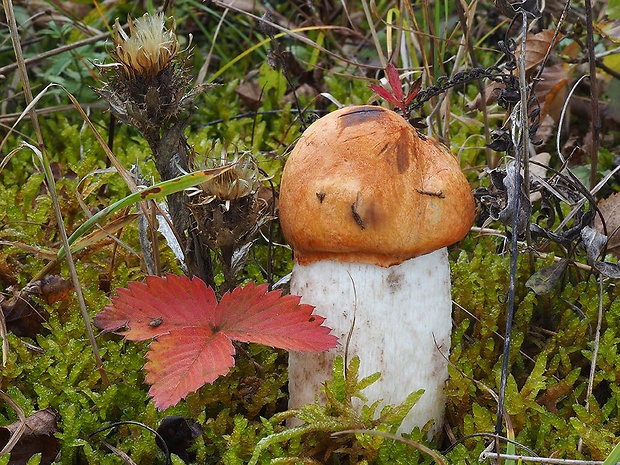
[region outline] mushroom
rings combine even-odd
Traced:
[[[474,202],[470,187],[455,157],[446,147],[429,137],[424,137],[397,113],[377,106],[353,106],[340,109],[316,121],[304,132],[287,161],[282,175],[279,210],[282,232],[295,253],[290,292],[303,296],[301,300],[315,306],[341,342],[338,348],[319,354],[291,353],[289,361],[289,408],[297,408],[320,397],[320,386],[329,378],[336,355],[343,355],[346,361],[357,355],[360,359],[360,377],[380,372],[382,377],[363,392],[370,402],[381,400],[385,404],[401,404],[411,392],[424,389],[424,393],[398,430],[408,432],[434,419],[429,438],[442,427],[445,404],[444,385],[446,380],[451,328],[450,272],[446,247],[462,239],[470,229],[474,216]]]

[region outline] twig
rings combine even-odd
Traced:
[[[70,111],[75,109],[74,105],[58,105],[44,108],[36,109],[36,114],[39,116],[57,113],[58,112]],[[21,112],[17,113],[8,113],[0,116],[0,125],[4,124],[9,125],[18,119],[29,120],[31,116],[25,115]],[[82,104],[83,108],[89,111],[95,109],[103,110],[109,107],[101,102],[96,102],[98,103]]]
[[[605,462],[600,461],[593,461],[569,459],[565,459],[541,457],[536,457],[517,455],[505,454],[494,452],[488,452],[485,450],[479,457],[479,461],[495,459],[500,458],[498,459],[514,460],[522,462],[542,463],[556,465],[600,465]]]
[[[332,433],[332,436],[335,436],[347,434],[366,434],[378,436],[407,444],[425,453],[433,458],[439,465],[446,465],[446,462],[435,451],[420,443],[404,437],[380,431],[361,429],[352,429],[350,430],[345,430]]]
[[[8,362],[9,345],[7,337],[7,330],[5,316],[3,310],[0,305],[0,338],[2,338],[1,351],[2,349],[2,363],[0,366],[0,370],[4,369]],[[4,300],[4,296],[0,294],[0,304],[2,304]]]
[[[20,424],[14,432],[12,433],[10,438],[0,452],[0,457],[11,452],[11,451],[20,439],[24,433],[26,429],[26,418],[25,414],[23,410],[14,400],[1,390],[0,391],[0,398],[6,402],[15,411],[19,418]]]
[[[598,85],[596,77],[596,61],[593,26],[593,21],[591,0],[585,0],[586,27],[587,37],[587,43],[590,73],[591,120],[592,141],[590,149],[591,164],[590,181],[590,188],[593,188],[596,184],[598,164],[598,157],[599,139],[601,127],[598,100]]]
[[[82,46],[91,44],[110,37],[110,32],[105,32],[95,36],[56,48],[56,49],[41,53],[37,55],[23,60],[23,63],[28,66],[48,58],[59,54]],[[13,71],[19,67],[17,62],[0,68],[0,79],[4,79],[5,74]]]
[[[520,115],[517,129],[516,110],[511,116],[514,125],[513,138],[518,128],[519,136],[515,142],[516,151],[514,177],[515,193],[512,230],[510,270],[505,333],[502,365],[501,372],[496,430],[496,435],[500,435],[502,431],[505,396],[509,365],[512,326],[515,309],[515,295],[518,258],[519,254],[518,243],[518,236],[520,213],[521,179],[521,165],[524,165],[524,176],[526,185],[529,178],[527,156],[529,140],[527,103],[529,99],[525,73],[526,40],[528,17],[526,12],[522,10],[522,24],[521,53],[518,60],[520,92],[521,100],[518,108]],[[529,192],[525,194],[529,197]]]
[[[603,275],[599,274],[598,278],[599,290],[599,298],[598,307],[597,324],[595,332],[595,340],[594,338],[592,357],[588,381],[585,408],[588,413],[590,408],[589,400],[592,394],[595,374],[596,370],[596,365],[600,343],[600,338],[603,314]],[[577,450],[581,451],[583,442],[583,438],[580,437],[577,448]]]

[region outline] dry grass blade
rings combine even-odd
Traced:
[[[49,192],[51,197],[63,246],[68,247],[68,237],[65,227],[60,205],[56,196],[55,183],[45,152],[45,145],[34,107],[35,102],[32,93],[21,47],[13,5],[10,0],[3,0],[4,8],[8,23],[19,72],[21,77],[27,104],[27,109],[23,111],[30,114],[31,120],[37,139],[38,148],[24,142],[24,146],[29,147],[38,158],[44,170]],[[104,386],[109,386],[106,373],[100,355],[98,346],[95,339],[85,301],[75,265],[69,250],[66,258],[67,264],[70,271],[73,284],[80,308],[81,313],[99,372]],[[7,139],[4,139],[2,146]]]
[[[9,346],[7,337],[7,333],[6,320],[3,312],[0,306],[0,337],[2,340],[2,364],[0,367],[0,369],[4,369],[8,361]],[[0,294],[0,305],[4,302],[5,298],[4,296]]]
[[[26,417],[24,412],[22,408],[10,397],[0,389],[0,396],[6,403],[10,405],[17,414],[21,423],[20,427],[13,434],[8,442],[2,450],[0,450],[0,456],[10,453],[13,448],[17,443],[26,429]]]
[[[105,441],[102,441],[102,444],[107,448],[115,455],[121,459],[125,464],[130,465],[136,465],[136,463],[124,452],[118,448],[117,448]]]
[[[72,245],[72,249],[76,252],[112,235],[127,226],[140,216],[140,214],[128,214],[113,220],[104,226],[101,226],[96,230],[84,237],[76,241]]]

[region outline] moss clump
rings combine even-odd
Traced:
[[[588,382],[599,303],[599,290],[596,277],[571,267],[564,278],[549,295],[537,296],[524,285],[531,273],[527,256],[519,258],[516,291],[516,305],[505,407],[517,441],[542,456],[604,459],[613,447],[620,430],[620,424],[617,419],[619,394],[617,386],[620,363],[617,346],[620,329],[618,322],[618,291],[613,281],[603,282],[603,320],[599,351],[591,396],[587,396]],[[492,392],[498,392],[506,309],[505,296],[508,286],[508,257],[499,256],[493,249],[494,245],[490,239],[479,240],[472,253],[461,252],[453,266],[453,298],[457,304],[454,315],[455,325],[448,390],[450,423],[456,438],[482,432],[494,433],[497,402]],[[465,444],[475,450],[480,450],[479,441],[470,441]],[[534,265],[538,267],[551,265],[551,257]],[[582,450],[578,450],[579,438],[583,440]]]

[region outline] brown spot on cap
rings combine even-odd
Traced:
[[[345,107],[344,110],[348,110],[340,115],[340,121],[343,127],[344,128],[366,123],[377,119],[381,117],[381,111],[383,110],[381,107],[365,106],[359,107]]]

